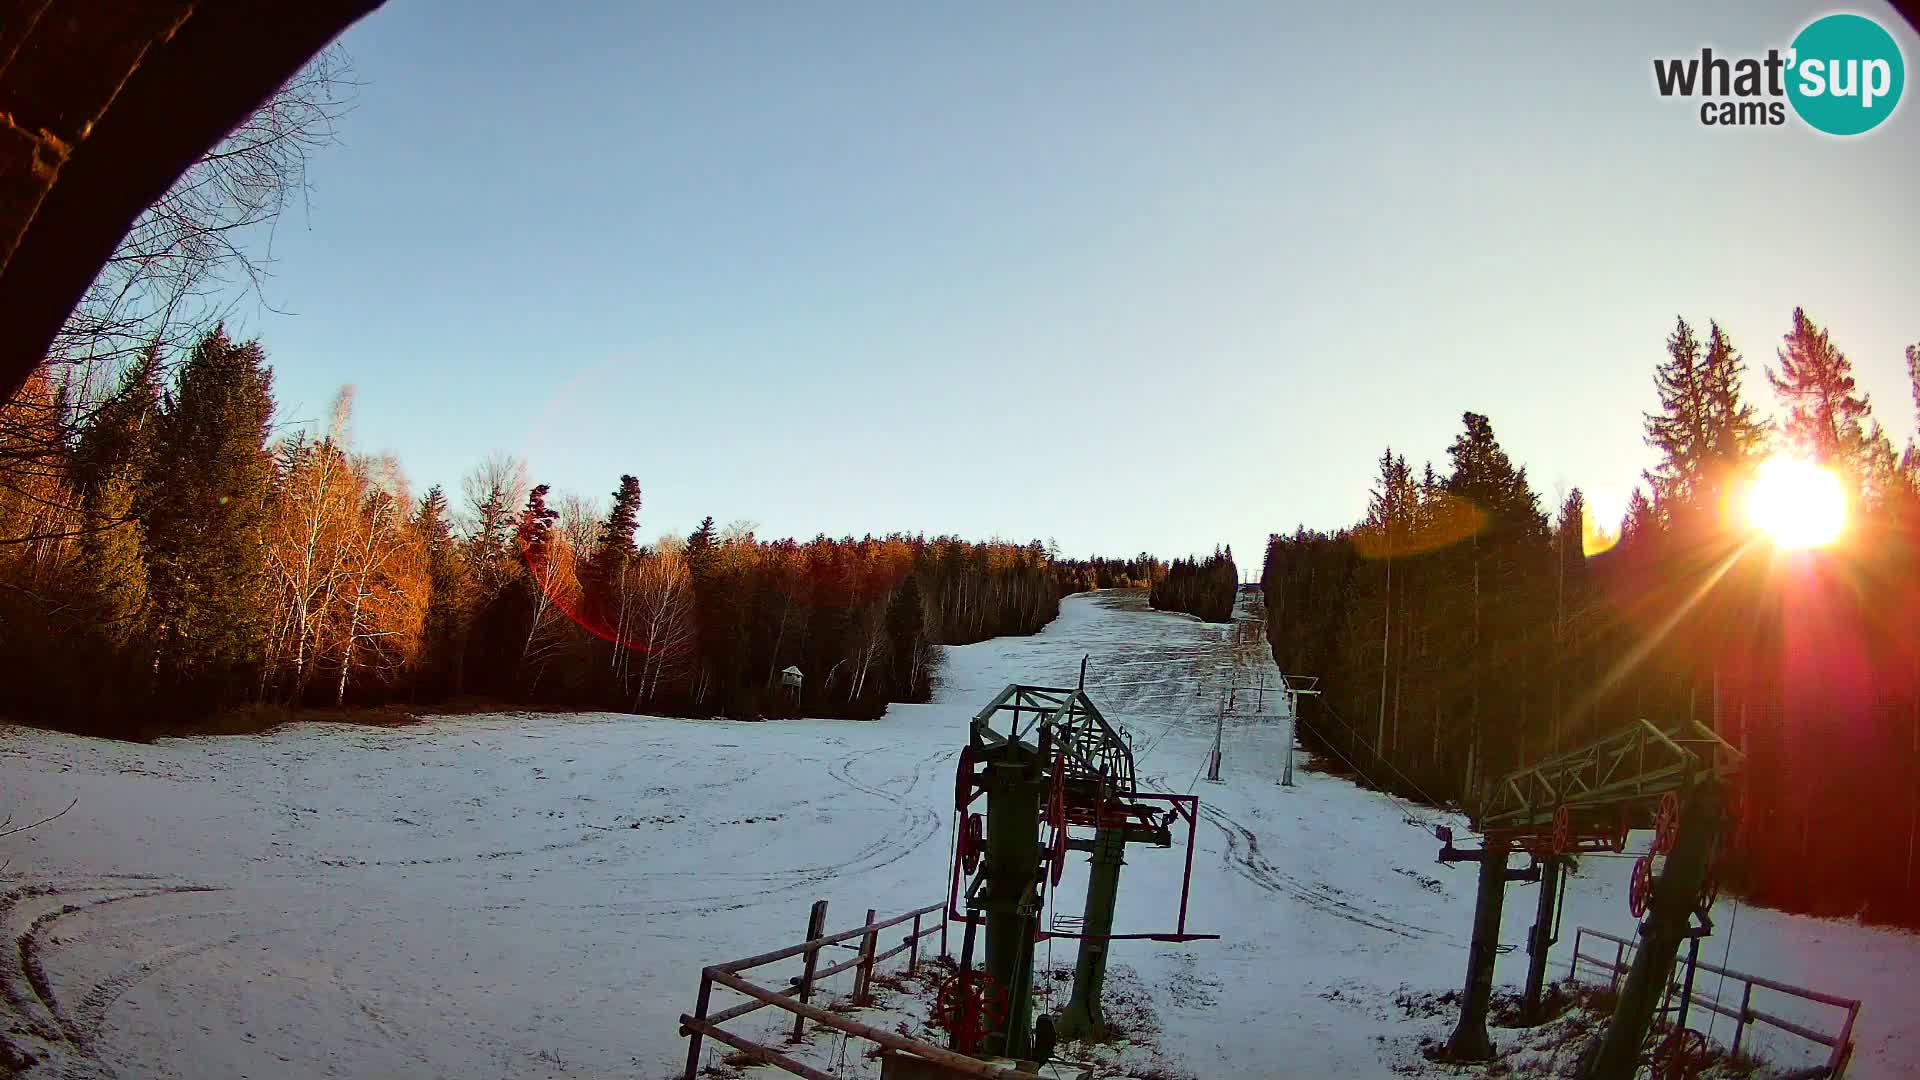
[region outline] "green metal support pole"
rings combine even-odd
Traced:
[[[1446,1057],[1453,1061],[1485,1061],[1494,1055],[1487,1027],[1487,1023],[1504,898],[1508,880],[1507,869],[1508,840],[1491,836],[1486,839],[1479,868],[1478,895],[1459,1022],[1446,1047]]]
[[[1529,967],[1524,987],[1522,1014],[1528,1023],[1535,1024],[1542,1022],[1543,993],[1549,954],[1552,945],[1558,887],[1562,870],[1560,856],[1548,856],[1541,866],[1540,894],[1535,921],[1528,938]]]
[[[1640,944],[1621,991],[1615,1013],[1597,1040],[1588,1049],[1581,1074],[1587,1080],[1629,1080],[1636,1070],[1645,1038],[1673,969],[1680,944],[1686,939],[1690,917],[1696,903],[1720,829],[1720,802],[1711,784],[1696,786],[1683,801],[1678,832],[1673,849],[1653,889],[1649,913],[1640,928]]]
[[[1056,1024],[1061,1038],[1100,1038],[1106,1034],[1100,998],[1103,988],[1118,886],[1126,842],[1126,832],[1121,829],[1101,829],[1096,833],[1092,851],[1090,875],[1072,993],[1068,1004]]]
[[[1026,1054],[1031,1031],[1032,938],[1036,930],[1037,906],[1031,901],[1039,878],[1039,807],[1044,781],[1038,753],[1015,743],[992,752],[987,775],[986,887],[979,903],[986,916],[986,970],[1004,991],[1007,1008],[1002,1030],[988,1036],[982,1049],[1018,1059]]]

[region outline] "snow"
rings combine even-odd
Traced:
[[[1070,684],[1089,655],[1089,689],[1109,717],[1131,730],[1146,783],[1203,797],[1188,928],[1224,937],[1181,945],[1116,941],[1113,964],[1152,996],[1163,1054],[1187,1074],[1384,1077],[1422,1070],[1417,1035],[1393,997],[1457,989],[1463,977],[1475,870],[1435,864],[1436,842],[1384,796],[1305,768],[1279,787],[1285,723],[1242,706],[1226,724],[1224,783],[1200,778],[1236,646],[1230,628],[1147,611],[1134,594],[1072,597],[1042,634],[951,649],[935,703],[893,707],[882,721],[696,722],[609,714],[446,717],[399,729],[297,724],[263,736],[167,740],[147,746],[0,728],[0,804],[20,823],[78,804],[58,820],[1,841],[0,924],[17,945],[0,964],[0,1006],[13,1043],[43,1063],[29,1075],[84,1077],[669,1077],[685,1058],[676,1017],[690,1009],[701,966],[797,942],[814,898],[830,900],[829,930],[943,898],[953,771],[968,717],[1010,681]],[[1920,940],[1907,934],[1742,908],[1723,898],[1703,959],[1865,1001],[1852,1078],[1881,1080],[1911,1073],[1920,1048],[1911,972],[1920,967]],[[1551,975],[1564,977],[1575,925],[1627,934],[1627,859],[1589,859],[1573,884]],[[1181,851],[1129,851],[1115,931],[1171,929],[1177,909]],[[1502,941],[1519,944],[1534,913],[1533,887],[1509,890]],[[1059,892],[1059,912],[1077,914],[1086,879],[1078,856]],[[1765,1042],[1784,1064],[1816,1061],[1812,1048],[1784,1036]],[[1500,958],[1499,981],[1517,985],[1526,965],[1519,949]],[[749,1034],[784,1026],[770,1009],[732,1025]],[[1275,674],[1255,642],[1240,675]],[[1073,947],[1061,941],[1040,962],[1070,966]]]

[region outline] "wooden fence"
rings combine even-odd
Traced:
[[[690,1039],[684,1080],[696,1080],[705,1037],[732,1047],[753,1060],[811,1080],[836,1080],[832,1075],[768,1046],[723,1029],[721,1025],[769,1006],[793,1014],[791,1042],[800,1041],[808,1021],[938,1065],[951,1075],[994,1080],[1042,1080],[1035,1074],[997,1066],[942,1047],[859,1022],[810,1004],[812,993],[825,979],[850,970],[856,972],[852,999],[856,1007],[870,1003],[873,974],[879,964],[905,953],[908,973],[915,971],[920,961],[920,941],[938,933],[941,956],[946,954],[945,904],[934,904],[880,920],[871,908],[863,925],[831,934],[824,933],[827,900],[814,902],[802,942],[735,961],[710,966],[702,970],[694,1012],[680,1016],[680,1034]],[[770,989],[745,979],[740,973],[795,957],[802,957],[802,972],[781,989]],[[857,939],[853,957],[822,969],[818,964],[822,950]],[[748,999],[717,1012],[710,1012],[715,985]],[[911,927],[899,944],[880,952],[880,932],[910,923]]]

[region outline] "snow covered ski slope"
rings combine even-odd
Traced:
[[[300,724],[269,735],[121,744],[8,728],[0,738],[0,803],[18,824],[78,802],[70,813],[4,844],[0,1007],[10,1043],[39,1061],[28,1075],[131,1078],[488,1077],[667,1077],[685,1053],[675,1029],[705,964],[794,942],[814,898],[831,900],[830,927],[939,900],[945,883],[953,769],[968,717],[1009,681],[1070,683],[1089,654],[1089,692],[1133,735],[1142,775],[1160,788],[1203,796],[1189,927],[1223,934],[1217,943],[1116,942],[1113,960],[1150,989],[1169,1056],[1197,1076],[1383,1077],[1426,1070],[1415,1044],[1451,1018],[1407,1022],[1393,995],[1453,989],[1462,981],[1473,869],[1435,864],[1436,843],[1386,798],[1302,769],[1293,788],[1278,786],[1284,724],[1247,715],[1228,722],[1223,783],[1201,778],[1235,644],[1231,629],[1147,611],[1134,594],[1068,598],[1042,634],[952,649],[935,704],[894,707],[883,721],[702,722],[613,715],[457,717],[394,730]],[[1724,900],[1704,956],[1741,969],[1866,999],[1852,1077],[1875,1080],[1911,1075],[1920,1055],[1911,984],[1920,944],[1911,936],[1742,909]],[[1115,931],[1169,929],[1175,916],[1180,852],[1129,852]],[[1625,860],[1590,859],[1570,887],[1565,925],[1626,932]],[[1532,915],[1532,891],[1511,889],[1503,940],[1518,944]],[[1057,893],[1070,911],[1085,887],[1077,864]],[[1502,957],[1501,982],[1520,980],[1524,955]],[[1811,1061],[1809,1052],[1781,1042],[1783,1060]],[[1071,948],[1058,944],[1051,963],[1071,964]]]

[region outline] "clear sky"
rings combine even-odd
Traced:
[[[399,453],[416,487],[448,485],[490,450],[520,452],[554,488],[604,496],[627,471],[643,483],[642,536],[747,517],[767,536],[902,530],[1057,540],[1066,552],[1187,554],[1227,541],[1250,569],[1268,532],[1356,519],[1382,446],[1440,464],[1464,410],[1483,412],[1544,495],[1582,485],[1612,517],[1647,461],[1639,423],[1673,318],[1720,319],[1749,358],[1754,392],[1797,303],[1833,332],[1899,443],[1915,426],[1900,350],[1920,338],[1920,88],[1873,134],[1841,141],[1801,126],[1716,129],[1653,89],[1653,57],[1780,48],[1824,6],[1738,2],[1709,5],[1334,5],[1316,14],[1269,2],[551,4],[393,0],[345,36],[363,86],[337,145],[312,162],[312,204],[281,223],[266,300],[242,320],[270,351],[284,422],[318,419],[340,383],[356,385],[358,444]],[[1890,8],[1858,6],[1896,32],[1912,69],[1920,43]]]

